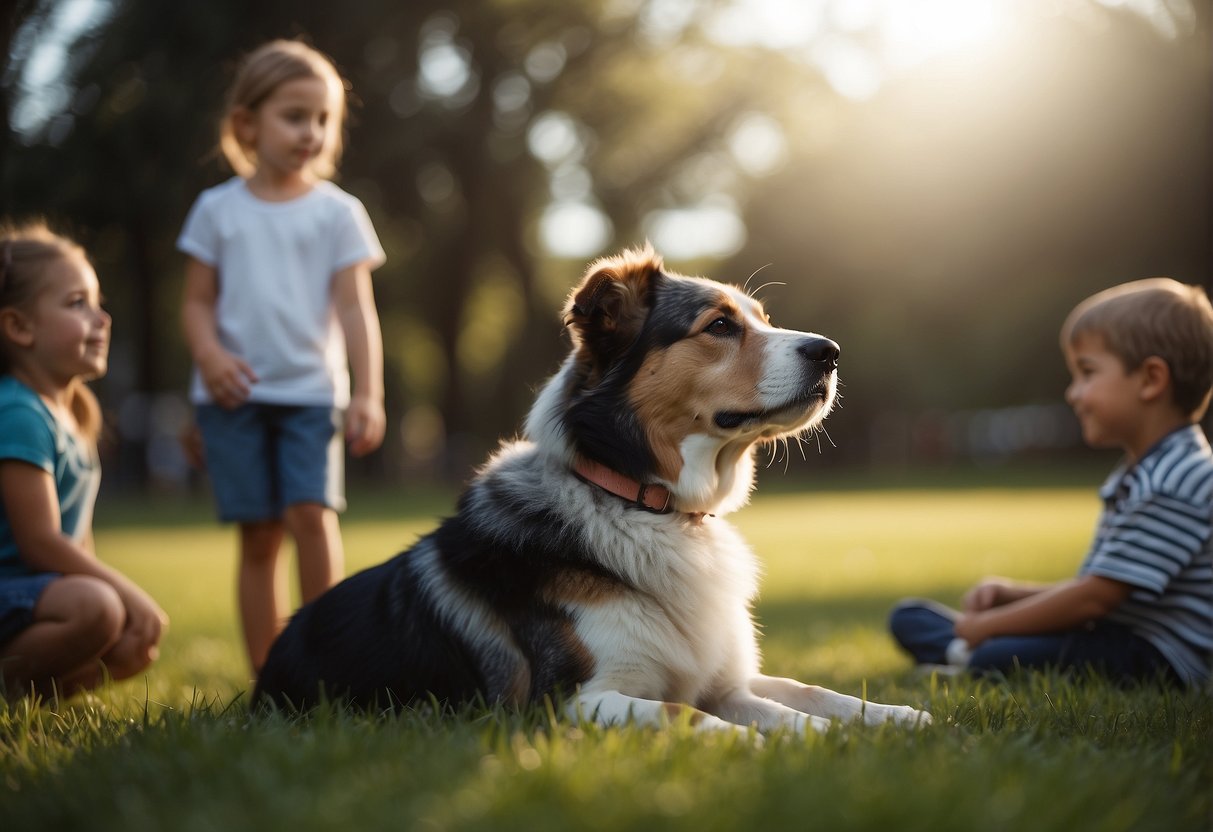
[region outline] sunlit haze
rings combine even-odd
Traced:
[[[949,78],[961,79],[971,89],[1018,61],[1031,61],[1032,42],[1023,36],[1028,23],[1063,15],[1092,16],[1091,4],[1061,0],[737,0],[699,22],[711,39],[723,45],[754,46],[780,51],[819,73],[838,96],[859,106],[875,98],[889,83],[915,72],[921,101],[932,101],[931,83],[943,84],[938,95],[955,104]],[[685,256],[726,257],[745,244],[746,228],[728,207],[728,195],[705,193],[695,202],[654,211],[646,218],[644,230],[660,249]],[[789,139],[778,122],[763,114],[739,114],[739,122],[728,138],[728,148],[738,168],[755,177],[775,174],[784,158]],[[574,257],[597,253],[606,225],[584,201],[552,204],[540,235],[548,251]],[[1098,0],[1094,5],[1131,11],[1148,21],[1160,37],[1171,38],[1190,30],[1194,22],[1192,3],[1181,0],[1165,4],[1151,0]],[[647,11],[647,30],[659,41],[696,22],[690,0],[659,0]],[[570,125],[549,123],[539,126],[543,136],[532,135],[532,151],[551,165],[550,156],[569,153]],[[829,133],[828,125],[817,129],[819,137]],[[939,72],[921,72],[934,66]]]
[[[642,5],[622,0],[616,5],[641,14],[640,32],[676,63],[680,36],[696,28],[720,46],[758,47],[778,53],[819,79],[849,112],[884,106],[879,97],[893,84],[912,96],[918,111],[933,107],[968,122],[977,117],[983,95],[969,101],[958,96],[956,88],[993,89],[1009,67],[1031,65],[1037,47],[1029,33],[1056,18],[1082,18],[1097,26],[1100,9],[1131,12],[1147,21],[1160,38],[1171,39],[1191,32],[1196,16],[1191,0],[891,0],[734,0],[709,12],[696,0],[653,0]],[[782,91],[774,78],[761,110],[740,111],[711,157],[686,160],[682,186],[669,204],[649,206],[640,229],[661,249],[679,257],[727,257],[746,244],[747,230],[738,213],[728,178],[777,176],[792,147],[828,146],[842,111],[818,97],[808,111],[788,101],[788,112],[777,112]],[[585,158],[592,136],[573,118],[560,111],[531,112],[531,86],[551,83],[563,70],[567,56],[561,41],[537,44],[527,55],[524,71],[493,79],[491,90],[500,126],[527,125],[527,149],[549,170],[550,200],[537,229],[541,246],[552,255],[575,258],[590,257],[612,242],[613,226],[597,205]],[[62,0],[35,41],[29,31],[13,47],[29,54],[13,116],[14,129],[27,139],[41,135],[54,146],[72,129],[71,91],[61,82],[68,56],[78,38],[113,13],[114,0]],[[416,82],[402,80],[387,101],[401,119],[413,116],[425,100],[439,100],[451,110],[466,106],[482,92],[475,57],[463,47],[456,16],[439,13],[418,33],[421,45]],[[454,179],[439,165],[417,182],[427,203],[438,204],[454,189]]]

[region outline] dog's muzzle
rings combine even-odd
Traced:
[[[812,404],[826,401],[830,394],[830,381],[837,368],[840,348],[836,342],[820,336],[810,336],[795,347],[796,354],[805,360],[804,386],[800,393],[789,400],[773,407],[755,411],[720,411],[715,414],[714,421],[717,427],[726,430],[734,430],[746,425],[765,424],[771,422],[782,423],[789,413],[799,410],[806,411]]]

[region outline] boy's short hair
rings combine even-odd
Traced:
[[[1108,350],[1119,358],[1129,370],[1136,369],[1150,356],[1162,357],[1170,369],[1174,403],[1193,419],[1200,419],[1208,405],[1213,385],[1213,306],[1203,289],[1167,278],[1152,278],[1127,283],[1099,292],[1080,303],[1068,316],[1061,330],[1061,346],[1066,349],[1080,336],[1092,334],[1102,337]]]

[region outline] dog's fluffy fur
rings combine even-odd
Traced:
[[[367,705],[418,701],[532,703],[555,694],[573,718],[658,724],[687,708],[699,729],[824,729],[831,719],[919,722],[930,716],[908,707],[876,704],[802,683],[762,675],[750,605],[757,592],[757,565],[745,542],[721,516],[745,503],[752,487],[754,446],[815,428],[835,401],[837,345],[818,335],[775,328],[759,303],[736,286],[672,274],[648,247],[592,263],[564,310],[573,350],[537,397],[520,440],[504,443],[463,494],[456,515],[397,557],[349,578],[300,610],[272,647],[253,699],[296,708],[315,704],[323,695]],[[672,495],[668,514],[647,510],[576,476],[572,469],[578,459],[592,460],[640,483],[664,485]]]

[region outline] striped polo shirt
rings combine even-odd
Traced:
[[[1099,492],[1105,505],[1093,544],[1078,574],[1103,576],[1132,586],[1127,600],[1107,618],[1124,624],[1155,646],[1187,684],[1195,686],[1208,682],[1213,657],[1213,454],[1207,439],[1198,424],[1173,431],[1153,446],[1134,466],[1123,465],[1112,473]]]

